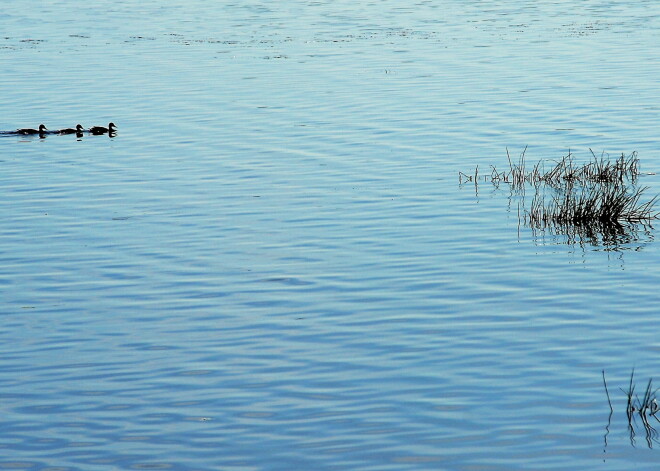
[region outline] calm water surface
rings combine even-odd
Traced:
[[[528,160],[556,159],[570,151],[586,160],[591,149],[616,155],[638,151],[643,173],[660,172],[659,144],[660,8],[655,1],[518,2],[340,1],[225,2],[124,0],[83,7],[55,0],[26,9],[23,1],[6,0],[0,8],[0,130],[45,124],[50,128],[118,123],[118,136],[0,136],[0,468],[52,471],[126,469],[224,470],[494,470],[657,469],[660,456],[640,431],[631,443],[622,391],[634,366],[642,390],[648,378],[660,374],[660,340],[656,334],[660,252],[654,228],[641,228],[617,246],[573,241],[561,234],[539,233],[519,224],[517,209],[523,198],[506,187],[459,185],[458,172],[507,166],[506,149],[516,156],[527,146]],[[660,192],[660,177],[645,175],[639,180],[652,196]],[[605,368],[614,410],[611,422],[601,374]]]

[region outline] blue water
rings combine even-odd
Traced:
[[[660,295],[660,251],[654,227],[642,228],[615,247],[533,230],[518,221],[520,196],[505,186],[459,184],[458,171],[507,167],[506,149],[516,158],[525,147],[528,161],[559,158],[570,151],[579,159],[637,151],[648,196],[660,193],[658,78],[660,74],[660,6],[654,1],[464,2],[334,1],[228,2],[121,0],[93,5],[51,0],[26,8],[23,1],[5,0],[0,17],[0,128],[118,124],[117,136],[0,136],[0,468],[50,471],[128,469],[222,470],[583,470],[657,469],[659,443],[648,444],[641,429],[631,444],[623,394],[634,366],[639,391],[660,369],[656,316]],[[601,370],[605,370],[614,410],[610,423]]]

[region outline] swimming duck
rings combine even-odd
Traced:
[[[25,128],[17,129],[16,133],[20,134],[27,135],[41,134],[40,135],[44,134],[48,131],[45,125],[44,124],[40,124],[38,129],[29,128]]]
[[[89,132],[96,135],[108,133],[112,133],[116,132],[116,127],[114,123],[110,122],[107,128],[102,126],[94,126],[89,129]]]
[[[77,124],[75,129],[73,128],[66,128],[55,131],[58,134],[81,134],[84,130],[83,126],[81,124]]]

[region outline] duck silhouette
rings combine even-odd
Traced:
[[[83,126],[81,124],[77,124],[75,128],[66,128],[55,131],[55,133],[60,134],[82,134],[84,130]]]
[[[89,129],[90,134],[99,135],[107,133],[113,134],[112,133],[116,132],[116,127],[114,123],[110,122],[108,126],[109,127],[98,126],[94,126]]]
[[[46,134],[48,130],[44,124],[40,124],[38,129],[30,128],[25,128],[17,129],[16,132],[17,134],[26,135],[33,135],[37,134],[41,135]]]

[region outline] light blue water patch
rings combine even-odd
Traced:
[[[631,442],[624,393],[634,366],[639,392],[660,369],[655,322],[660,272],[655,227],[640,226],[612,245],[529,228],[518,217],[530,199],[506,185],[459,183],[459,173],[508,167],[507,150],[516,159],[526,146],[527,161],[559,159],[570,151],[582,163],[604,151],[613,157],[637,151],[648,197],[660,192],[658,148],[658,7],[655,2],[534,3],[401,2],[167,2],[122,0],[82,8],[54,0],[32,8],[11,0],[0,17],[0,131],[46,124],[49,129],[117,123],[116,136],[0,135],[0,389],[4,418],[0,436],[0,468],[56,470],[156,469],[227,470],[355,469],[374,470],[655,469],[658,457],[641,428]],[[601,372],[605,369],[614,412],[611,418]]]

